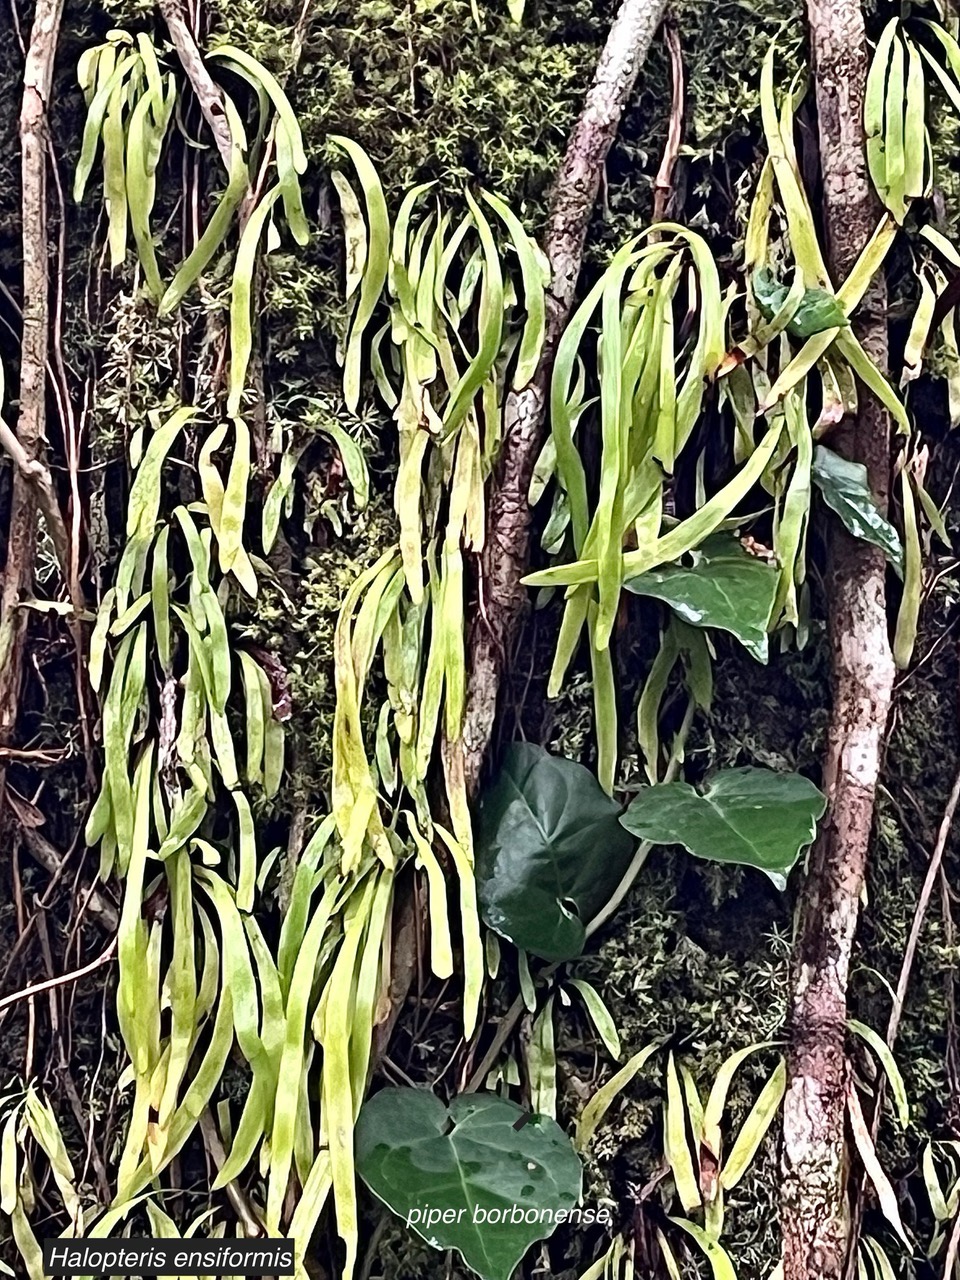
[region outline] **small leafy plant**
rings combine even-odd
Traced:
[[[435,1249],[456,1249],[470,1268],[485,1280],[509,1280],[530,1245],[549,1236],[581,1199],[581,1164],[563,1130],[549,1117],[527,1114],[516,1104],[492,1094],[459,1095],[446,1107],[428,1091],[407,1088],[381,1090],[364,1105],[357,1127],[357,1168],[369,1188]]]

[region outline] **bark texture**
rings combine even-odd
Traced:
[[[7,554],[0,597],[0,743],[9,741],[15,725],[22,675],[23,641],[27,617],[20,600],[30,586],[36,554],[38,491],[54,506],[48,474],[42,464],[46,418],[46,371],[49,342],[48,251],[46,213],[47,146],[47,113],[62,10],[62,0],[37,0],[26,59],[19,129],[21,151],[23,278],[19,411],[16,435],[5,442],[15,457]],[[63,526],[61,519],[50,527],[55,539]]]
[[[211,78],[201,55],[180,0],[158,0],[160,11],[166,23],[175,50],[196,97],[202,114],[210,129],[227,173],[231,174],[233,150],[231,134],[222,103],[222,93]]]
[[[571,135],[555,185],[544,247],[553,274],[547,300],[546,336],[540,363],[529,385],[509,395],[504,408],[504,442],[488,500],[486,540],[480,563],[479,604],[468,639],[468,688],[463,736],[465,777],[469,794],[475,794],[495,721],[502,675],[509,661],[528,595],[520,580],[527,566],[531,515],[527,497],[531,475],[544,438],[549,380],[558,341],[573,307],[581,266],[585,238],[609,151],[651,43],[663,17],[666,0],[624,0],[607,39],[581,113]]]
[[[800,905],[791,996],[791,1038],[784,1114],[782,1216],[785,1280],[841,1280],[850,1243],[845,1136],[846,1063],[845,1052],[846,1000],[850,961],[872,827],[875,793],[894,676],[886,613],[884,556],[875,547],[851,537],[831,519],[827,577],[833,701],[824,779],[830,809],[811,856]],[[828,259],[836,280],[843,280],[874,228],[881,212],[869,182],[863,148],[862,112],[868,57],[860,0],[807,0],[818,113]],[[873,491],[885,507],[890,473],[889,420],[878,402],[861,387],[857,419],[844,424],[832,443],[844,456],[866,464]],[[854,325],[872,360],[884,369],[887,357],[886,290],[881,276],[868,292]]]

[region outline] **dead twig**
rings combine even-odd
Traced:
[[[253,1239],[264,1235],[264,1228],[243,1192],[235,1180],[231,1180],[224,1188],[232,1207],[243,1224],[246,1237]],[[226,1160],[226,1152],[210,1110],[206,1108],[201,1114],[199,1122],[204,1145],[218,1171],[222,1168]]]
[[[670,56],[672,79],[672,93],[671,112],[667,138],[659,169],[654,182],[653,221],[658,222],[663,220],[673,191],[673,176],[682,141],[684,106],[684,71],[681,46],[677,29],[671,21],[664,25],[664,34]]]
[[[902,962],[893,1004],[886,1032],[887,1045],[893,1050],[903,1010],[904,1002],[919,939],[934,886],[939,877],[947,841],[952,828],[960,798],[960,771],[958,771],[944,810],[935,844],[915,911]]]
[[[29,764],[31,768],[49,767],[61,764],[68,758],[70,753],[68,748],[38,748],[34,749],[0,746],[0,761],[12,760]]]
[[[955,989],[956,977],[953,967],[948,965],[943,973],[944,980],[947,1016],[945,1063],[950,1099],[948,1110],[949,1124],[954,1137],[960,1136],[960,1040],[957,1027]],[[952,952],[956,944],[956,930],[952,909],[953,895],[944,868],[941,864],[940,875],[941,907],[945,942],[948,952]]]
[[[53,879],[47,891],[64,873],[66,860],[48,840],[34,828],[24,827],[22,831],[23,842],[34,860],[50,873]],[[100,927],[109,934],[115,933],[119,923],[119,916],[117,908],[103,893],[93,886],[83,887],[86,898],[86,909]]]
[[[100,968],[111,961],[117,948],[117,940],[115,937],[102,953],[87,965],[67,973],[27,987],[0,1000],[0,1012],[20,1001],[34,997],[54,988],[75,982]]]
[[[66,204],[59,166],[52,139],[48,136],[48,154],[57,202],[58,219],[57,258],[51,332],[52,366],[48,358],[48,373],[52,373],[52,382],[59,411],[70,489],[70,528],[68,534],[68,564],[62,569],[74,615],[67,622],[74,644],[74,678],[81,732],[83,737],[88,788],[94,791],[97,782],[94,745],[88,710],[88,697],[92,696],[84,658],[85,652],[82,616],[86,610],[80,575],[80,552],[83,512],[79,481],[81,458],[82,419],[78,422],[71,395],[63,348],[63,324],[67,261],[67,225]]]
[[[10,457],[19,473],[34,492],[37,504],[45,520],[65,582],[69,582],[71,577],[71,563],[70,540],[54,489],[50,471],[39,459],[29,457],[22,443],[5,422],[0,418],[0,444]]]

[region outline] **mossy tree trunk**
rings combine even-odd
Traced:
[[[847,1173],[845,1138],[847,1079],[845,1040],[848,977],[872,827],[875,795],[894,676],[886,612],[884,554],[875,547],[850,537],[835,519],[830,526],[827,577],[833,701],[824,775],[830,810],[811,855],[801,899],[793,968],[788,1086],[784,1105],[782,1219],[785,1280],[841,1280],[848,1250]],[[837,282],[844,280],[876,226],[881,211],[869,181],[864,153],[863,102],[869,58],[860,0],[809,0],[810,41],[815,77],[828,260]],[[866,465],[872,489],[885,505],[890,469],[888,416],[875,398],[861,386],[859,412],[835,436],[835,446],[844,456]],[[880,369],[887,365],[886,294],[882,273],[878,273],[856,320],[859,339]]]

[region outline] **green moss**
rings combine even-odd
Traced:
[[[294,767],[283,788],[288,804],[296,796],[309,798],[312,808],[329,790],[329,773],[332,763],[332,738],[335,697],[333,677],[333,640],[337,617],[345,594],[360,573],[397,539],[394,518],[388,501],[379,495],[364,517],[325,547],[315,545],[298,558],[295,570],[290,546],[284,541],[273,558],[279,570],[275,584],[265,581],[254,616],[245,623],[244,635],[278,654],[287,671],[294,713],[288,725]],[[378,708],[370,698],[364,708],[365,717],[374,723]],[[279,566],[281,560],[289,561],[285,569]]]
[[[416,181],[434,177],[451,190],[478,179],[515,201],[539,197],[555,173],[557,158],[595,57],[604,6],[564,2],[543,6],[542,20],[531,27],[515,26],[500,3],[481,3],[482,23],[478,29],[468,0],[413,0],[409,5],[373,0],[323,0],[311,8],[300,68],[290,90],[311,151],[319,160],[327,134],[344,132],[364,145],[377,162],[387,189],[395,195]],[[263,19],[263,8],[248,1],[222,8],[218,29],[259,56],[284,63],[287,53]],[[293,25],[294,13],[280,6],[276,17]]]

